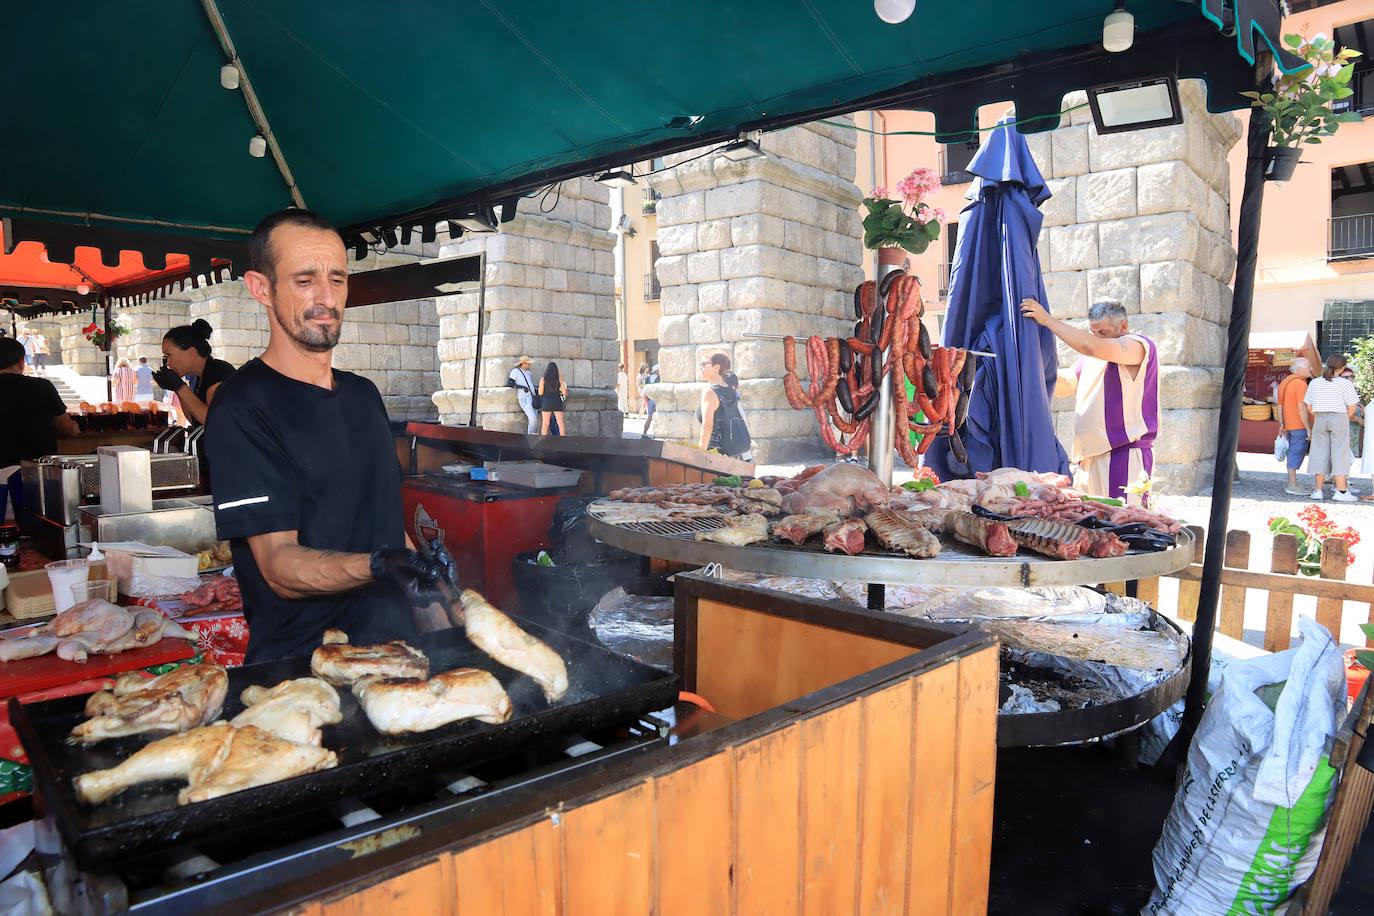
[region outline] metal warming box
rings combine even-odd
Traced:
[[[481,591],[497,607],[514,607],[519,604],[511,570],[516,554],[549,546],[548,533],[559,499],[576,492],[572,487],[535,490],[493,481],[471,481],[440,475],[407,478],[401,487],[406,531],[416,543],[428,541],[442,532],[445,544],[454,556],[463,584]]]
[[[77,523],[81,506],[99,502],[101,493],[99,455],[51,456],[21,462],[21,470],[26,502],[37,513],[54,522],[66,525]],[[195,455],[182,452],[155,453],[151,457],[151,482],[153,496],[164,498],[188,494],[197,490],[200,484],[199,465]]]

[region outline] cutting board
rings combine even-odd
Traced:
[[[166,638],[153,645],[109,655],[91,655],[85,663],[63,660],[53,653],[38,657],[0,663],[0,699],[88,679],[108,676],[190,658],[195,655],[196,645],[186,639]]]

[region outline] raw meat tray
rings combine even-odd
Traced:
[[[593,732],[672,705],[677,699],[679,677],[516,617],[527,631],[548,643],[567,663],[570,686],[566,695],[551,707],[533,679],[501,666],[474,646],[459,629],[426,634],[412,642],[429,656],[432,674],[461,667],[478,667],[492,672],[507,690],[515,711],[510,721],[496,726],[469,720],[411,736],[383,736],[373,728],[349,690],[339,689],[343,721],[323,729],[323,745],[339,754],[336,767],[185,806],[175,802],[183,781],[165,781],[138,785],[95,807],[77,801],[72,781],[78,774],[113,766],[157,738],[144,736],[113,739],[85,748],[64,742],[71,729],[84,719],[85,695],[25,705],[10,701],[10,718],[32,763],[34,789],[78,863],[87,868],[206,836],[223,827],[240,826],[253,818],[405,785],[436,770],[454,769],[510,753],[539,740]],[[308,656],[229,669],[229,689],[222,718],[228,720],[244,709],[239,694],[250,685],[272,686],[283,680],[310,675]]]
[[[1187,567],[1194,560],[1196,541],[1188,528],[1178,532],[1176,546],[1160,551],[1132,551],[1119,557],[1060,560],[1032,553],[1023,548],[1017,556],[1006,558],[989,557],[976,548],[941,537],[942,552],[935,558],[914,558],[875,547],[871,542],[859,556],[825,552],[818,537],[800,546],[768,539],[744,547],[695,540],[695,534],[724,526],[716,519],[616,523],[603,520],[602,515],[626,504],[602,499],[588,507],[589,531],[597,540],[632,553],[698,566],[716,563],[730,569],[764,574],[879,583],[967,587],[1011,587],[1088,585],[1133,580],[1171,574]]]

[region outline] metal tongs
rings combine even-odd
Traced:
[[[434,615],[426,613],[433,607],[417,609],[417,622],[422,630],[442,629],[448,626],[462,627],[465,620],[460,597],[462,589],[455,562],[451,554],[443,544],[442,535],[428,541],[421,540],[417,548],[418,552],[436,565],[441,574],[434,584],[442,600],[442,606],[448,621],[441,621]]]

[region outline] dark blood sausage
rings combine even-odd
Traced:
[[[878,404],[879,398],[879,393],[875,390],[869,395],[867,399],[860,404],[854,415],[856,419],[861,420],[867,419],[873,412]]]
[[[840,368],[842,373],[849,373],[853,365],[853,353],[846,339],[839,339],[840,355]]]
[[[854,311],[856,318],[863,318],[863,308],[862,297],[863,283],[855,288],[853,300]]]
[[[847,377],[842,376],[837,383],[836,394],[840,406],[844,411],[852,416],[855,412],[854,405]]]
[[[952,456],[961,464],[967,464],[968,460],[968,455],[965,447],[957,431],[950,434],[950,448]]]
[[[968,354],[961,373],[960,384],[964,391],[968,392],[972,390],[975,378],[977,357],[972,354]]]
[[[932,401],[938,397],[940,390],[934,371],[928,363],[923,368],[921,375],[922,384],[926,394]]]
[[[961,428],[966,421],[969,409],[970,399],[967,391],[962,391],[960,395],[956,408],[955,415],[955,425],[956,429]]]
[[[924,324],[921,324],[918,336],[918,348],[924,360],[930,360],[931,356],[932,350],[929,334]]]

